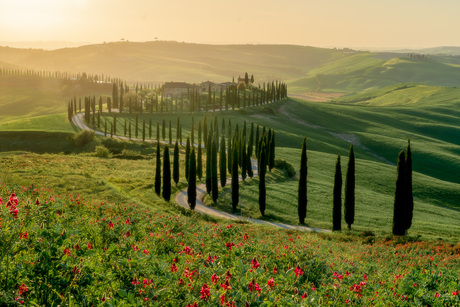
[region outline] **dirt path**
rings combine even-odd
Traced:
[[[331,230],[314,228],[303,226],[299,226],[281,223],[272,222],[250,218],[246,218],[233,214],[221,211],[205,205],[201,202],[206,194],[206,186],[204,183],[197,185],[197,197],[195,211],[200,213],[222,218],[233,220],[242,220],[260,224],[268,225],[280,228],[304,231],[331,232],[329,231]],[[177,194],[175,200],[177,204],[186,209],[190,209],[187,201],[188,197],[187,188]],[[82,113],[73,115],[72,120],[76,126],[83,130],[93,130],[84,124]],[[256,159],[251,159],[251,162],[254,176],[258,176],[257,163]],[[131,138],[131,139],[126,137],[113,135],[113,138],[128,140],[133,140],[142,141],[142,139]],[[99,131],[95,131],[95,134],[104,136],[104,133]],[[232,183],[230,177],[227,181],[227,185]],[[166,141],[160,141],[160,143],[170,144]],[[147,140],[145,141],[156,142],[155,140]],[[241,175],[238,180],[242,181]]]
[[[361,144],[358,136],[354,134],[336,133],[328,130],[324,127],[310,124],[299,119],[295,117],[290,113],[286,109],[286,105],[284,104],[279,107],[277,111],[285,116],[291,120],[299,124],[313,129],[320,130],[324,131],[324,132],[328,133],[334,137],[349,143],[353,144],[353,145],[362,149],[372,156],[386,163],[391,165],[395,165],[394,163],[381,156],[377,154],[365,145]]]

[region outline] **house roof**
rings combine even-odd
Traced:
[[[194,86],[185,82],[167,82],[164,84],[164,88],[190,88]]]

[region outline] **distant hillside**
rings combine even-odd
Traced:
[[[61,49],[49,51],[0,47],[0,58],[5,62],[25,67],[42,70],[54,70],[77,73],[83,72],[108,75],[125,79],[132,82],[155,82],[176,81],[199,82],[207,80],[228,81],[247,72],[254,75],[256,83],[265,81],[297,79],[305,76],[307,72],[314,68],[335,60],[351,56],[343,51],[310,47],[287,45],[208,45],[158,41],[141,43],[131,42],[120,42]]]
[[[265,81],[281,80],[289,82],[290,93],[299,93],[313,91],[350,93],[367,91],[401,83],[415,83],[436,86],[460,86],[460,56],[444,56],[410,57],[406,54],[387,52],[361,52],[348,49],[329,49],[290,45],[210,45],[160,41],[139,43],[135,42],[118,42],[61,49],[49,51],[34,49],[20,49],[0,47],[0,58],[4,65],[12,65],[29,69],[46,70],[104,75],[121,78],[130,82],[144,82],[161,83],[169,81],[184,81],[194,83],[209,80],[220,82],[229,81],[247,72],[254,75],[256,85]]]
[[[335,92],[359,92],[376,89],[400,83],[415,83],[436,86],[456,86],[460,85],[460,57],[431,57],[427,60],[415,58],[399,54],[391,53],[359,53],[359,54],[329,62],[322,66],[311,70],[306,77],[293,81],[289,82],[290,92],[314,91]]]

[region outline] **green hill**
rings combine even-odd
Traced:
[[[293,81],[289,82],[291,92],[313,91],[336,92],[346,92],[344,93],[367,91],[401,83],[416,83],[437,86],[455,86],[459,85],[460,72],[460,67],[457,63],[458,59],[455,57],[434,57],[432,61],[422,60],[399,55],[382,53],[363,53],[332,62],[318,68],[311,70],[306,77]]]

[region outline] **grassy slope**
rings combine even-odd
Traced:
[[[27,76],[10,76],[0,75],[0,130],[11,130],[24,129],[33,130],[35,125],[40,126],[36,121],[41,121],[49,126],[45,130],[57,130],[62,131],[63,127],[55,119],[56,117],[51,116],[45,120],[41,119],[35,119],[35,117],[49,115],[55,115],[61,113],[67,112],[67,104],[70,98],[76,96],[77,100],[83,96],[88,95],[106,95],[111,94],[111,87],[109,91],[106,86],[99,86],[99,89],[95,88],[89,88],[76,82],[64,81],[59,79]],[[16,127],[25,125],[26,128]],[[18,125],[17,120],[22,120]]]
[[[402,83],[416,83],[437,86],[454,86],[459,85],[457,81],[460,75],[460,70],[457,57],[436,57],[434,61],[425,61],[408,58],[403,55],[379,53],[361,53],[327,63],[308,72],[307,76],[291,82],[289,84],[292,91],[297,92],[307,91],[358,92],[369,90],[373,90],[387,86]]]

